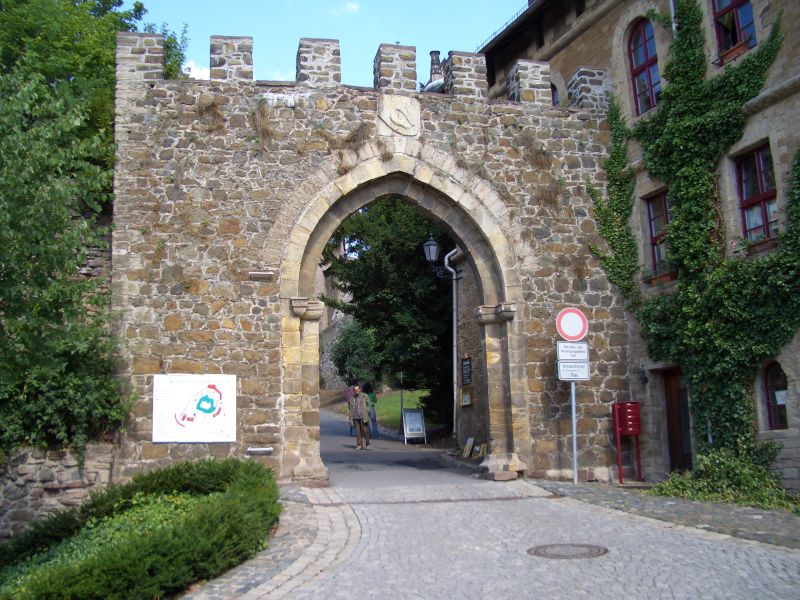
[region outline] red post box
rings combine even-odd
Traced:
[[[628,436],[634,436],[635,440],[635,447],[637,466],[638,481],[643,481],[640,456],[639,436],[641,431],[641,427],[640,406],[638,402],[615,402],[613,405],[613,415],[617,452],[618,472],[620,484],[624,484],[622,464],[621,439],[623,435]]]

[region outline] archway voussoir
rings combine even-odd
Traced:
[[[414,167],[416,160],[409,156],[402,154],[396,154],[387,164],[390,171],[398,171],[409,175],[413,174]]]
[[[415,180],[425,184],[429,184],[433,178],[435,174],[433,170],[430,166],[423,162],[417,161],[414,168],[413,176]]]
[[[353,191],[357,187],[357,183],[350,173],[348,173],[337,178],[334,183],[340,189],[341,195],[345,195]]]

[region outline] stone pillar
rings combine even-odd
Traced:
[[[567,86],[570,105],[585,109],[600,116],[607,114],[611,89],[610,75],[608,71],[586,67],[580,67],[569,81]]]
[[[456,95],[472,96],[478,98],[486,98],[488,93],[488,84],[485,58],[483,54],[450,51],[447,60],[443,63],[444,83],[445,93]]]
[[[164,36],[160,34],[154,34],[130,32],[117,32],[116,62],[116,76],[118,84],[125,81],[159,80],[164,78]]]
[[[506,302],[495,305],[482,305],[475,309],[474,315],[479,324],[484,327],[484,336],[488,398],[489,438],[489,453],[480,466],[487,469],[488,477],[495,480],[507,480],[516,479],[526,468],[518,455],[514,438],[515,426],[515,418],[524,418],[524,415],[515,410],[512,404],[509,374],[506,368],[508,364],[507,339],[507,323],[515,317],[515,306]]]
[[[286,433],[284,467],[294,480],[315,481],[326,484],[328,480],[328,472],[320,457],[319,374],[319,322],[324,310],[324,305],[321,301],[311,300],[307,298],[292,298],[290,302],[293,314],[299,318],[299,332],[300,338],[299,355],[294,357],[297,361],[291,369],[294,380],[291,387],[292,394],[287,393],[285,408]],[[285,385],[289,385],[289,373],[287,372]]]
[[[415,92],[417,88],[416,51],[415,46],[407,46],[387,44],[381,44],[375,56],[373,65],[374,83],[374,88],[382,91],[405,92]]]
[[[340,85],[341,81],[341,62],[339,40],[323,39],[301,38],[298,49],[297,60],[296,81],[315,88]]]
[[[210,76],[211,80],[249,81],[253,79],[252,55],[253,49],[253,38],[241,36],[220,36],[216,35],[210,37]]]
[[[518,60],[513,65],[508,77],[508,94],[509,100],[516,102],[534,103],[551,107],[552,103],[550,63],[528,60]]]

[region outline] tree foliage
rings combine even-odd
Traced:
[[[332,347],[331,358],[341,377],[348,383],[355,381],[362,382],[375,382],[381,379],[377,366],[377,356],[375,352],[376,342],[374,330],[363,327],[357,320],[353,319],[342,326]]]
[[[349,296],[349,302],[337,302],[329,297],[322,299],[351,315],[375,337],[371,351],[375,358],[376,371],[395,383],[402,368],[405,388],[429,389],[431,395],[422,401],[431,416],[447,419],[451,386],[449,349],[451,292],[449,280],[437,279],[432,273],[424,257],[422,246],[430,231],[444,248],[452,248],[453,244],[444,232],[414,207],[395,196],[374,202],[349,217],[336,232],[324,253],[323,263],[338,288]],[[338,250],[342,245],[345,249],[342,255]]]
[[[0,0],[0,453],[7,453],[20,444],[72,446],[80,455],[87,440],[104,436],[123,423],[130,402],[114,375],[115,340],[107,323],[107,294],[100,282],[79,275],[89,248],[102,248],[104,232],[96,226],[96,216],[110,204],[114,150],[113,133],[116,31],[134,29],[146,11],[139,1],[128,11],[120,11],[121,0]],[[180,52],[172,60],[183,61]]]

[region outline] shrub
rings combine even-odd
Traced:
[[[224,461],[206,461],[182,464],[136,477],[130,484],[110,487],[90,498],[80,509],[53,516],[2,548],[3,563],[18,562],[29,557],[31,564],[6,573],[0,598],[146,598],[179,592],[192,582],[214,577],[251,556],[264,547],[267,532],[277,519],[280,509],[277,499],[277,487],[271,472],[259,464],[231,459]],[[61,541],[56,534],[43,536],[44,524],[60,522]],[[24,585],[16,587],[9,580],[9,574],[16,580],[24,574]],[[80,533],[71,538],[76,528],[82,528]]]
[[[688,499],[734,503],[768,509],[785,508],[800,512],[800,502],[781,488],[779,478],[756,460],[745,454],[736,454],[729,449],[719,448],[697,455],[693,472],[673,473],[669,480],[660,483],[647,493],[655,495],[675,496]]]

